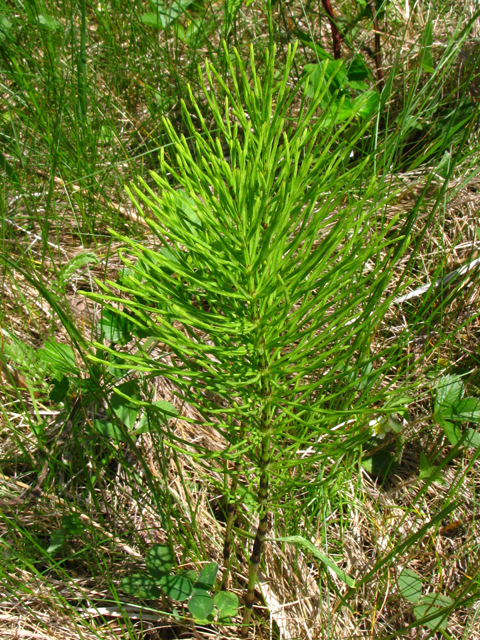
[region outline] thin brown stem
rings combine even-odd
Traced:
[[[329,18],[332,34],[333,47],[335,59],[340,59],[341,55],[341,44],[342,40],[341,35],[338,28],[336,24],[335,17],[333,10],[331,6],[330,0],[322,0],[323,6]]]
[[[374,0],[369,0],[369,4],[372,14],[374,22],[375,38],[375,50],[374,57],[376,66],[377,74],[377,80],[378,88],[381,93],[384,85],[384,81],[381,50],[381,40],[380,35],[378,18],[377,14]]]
[[[258,526],[250,561],[248,583],[241,633],[242,637],[247,637],[248,635],[255,594],[255,588],[264,542],[268,529],[268,512],[261,519]]]

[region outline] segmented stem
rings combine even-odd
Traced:
[[[232,535],[236,512],[236,505],[235,496],[238,484],[238,477],[242,469],[242,466],[240,462],[236,462],[232,475],[231,483],[226,510],[226,530],[225,534],[223,552],[224,572],[222,577],[221,588],[223,591],[228,587],[227,583],[231,564],[230,559],[232,544]]]
[[[250,559],[248,582],[242,626],[241,632],[242,638],[248,635],[255,594],[255,587],[257,578],[258,570],[260,564],[264,541],[268,530],[268,523],[269,515],[267,511],[260,521],[257,530],[252,552]],[[267,489],[268,487],[268,479],[267,481]]]
[[[264,542],[268,529],[269,514],[267,508],[269,481],[269,468],[271,453],[271,430],[273,413],[270,404],[271,387],[268,377],[268,366],[266,358],[262,355],[260,367],[265,372],[262,376],[261,391],[264,401],[261,422],[261,431],[263,435],[261,442],[260,469],[260,474],[258,494],[259,511],[260,519],[257,530],[250,559],[248,582],[241,634],[244,638],[248,635],[255,594],[255,588]]]

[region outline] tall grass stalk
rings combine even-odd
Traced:
[[[86,40],[86,0],[81,0],[80,6],[81,14],[80,39],[80,47],[78,55],[78,104],[79,118],[83,128],[87,117],[87,63]]]

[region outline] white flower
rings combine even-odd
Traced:
[[[380,439],[384,439],[387,434],[392,431],[392,426],[390,422],[387,417],[383,416],[370,421],[369,425],[372,429],[372,434],[376,437]]]

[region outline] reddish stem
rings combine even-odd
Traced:
[[[378,86],[379,91],[381,92],[384,86],[383,75],[382,59],[381,54],[381,41],[380,36],[378,19],[374,0],[370,0],[369,3],[370,7],[373,17],[374,21],[375,39],[375,60],[377,72]]]
[[[341,55],[341,45],[342,39],[339,31],[335,21],[335,16],[330,3],[330,0],[322,0],[323,6],[328,15],[332,33],[333,46],[335,59],[340,59]]]

